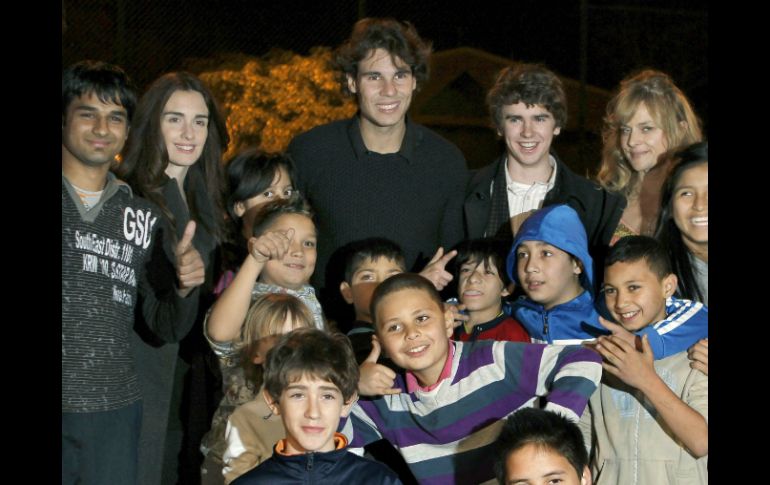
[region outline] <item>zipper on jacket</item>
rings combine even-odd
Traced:
[[[549,328],[548,319],[548,315],[547,311],[544,315],[544,321],[543,330],[545,338],[546,341],[550,341],[548,338],[548,332]]]
[[[307,471],[311,471],[313,467],[313,461],[314,453],[309,453],[308,456],[308,460],[307,465],[306,467]]]

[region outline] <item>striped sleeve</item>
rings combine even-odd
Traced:
[[[701,303],[688,300],[671,298],[666,305],[667,317],[663,320],[647,327],[638,332],[639,336],[647,335],[656,361],[686,350],[701,339],[708,337],[708,309]]]
[[[540,364],[537,392],[537,396],[544,396],[547,402],[545,409],[563,415],[577,424],[587,405],[588,401],[600,382],[602,371],[600,355],[592,350],[578,346],[563,346],[549,345],[544,347]]]

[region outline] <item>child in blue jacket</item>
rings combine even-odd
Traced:
[[[516,236],[507,260],[507,270],[512,280],[521,287],[526,296],[520,297],[512,307],[512,316],[521,323],[531,336],[533,342],[566,345],[574,345],[609,333],[599,321],[592,294],[593,282],[593,262],[589,253],[585,229],[574,209],[566,205],[554,205],[537,211],[524,222]],[[659,359],[683,351],[708,335],[708,321],[695,316],[700,314],[692,309],[693,302],[685,302],[671,312],[665,320],[636,332],[637,340],[647,334],[655,358]],[[625,332],[619,325],[612,325],[612,333]]]

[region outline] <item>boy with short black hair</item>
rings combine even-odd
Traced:
[[[507,269],[511,277],[522,289],[527,296],[517,299],[512,308],[512,316],[523,325],[535,342],[572,345],[609,333],[604,327],[611,328],[613,334],[623,335],[627,339],[634,340],[635,335],[616,324],[600,320],[593,301],[593,263],[588,251],[586,233],[576,212],[567,205],[555,205],[537,211],[525,221],[516,237],[507,261]],[[707,321],[693,317],[692,312],[676,312],[664,325],[637,329],[637,336],[647,335],[656,358],[665,358],[686,349],[708,335]]]
[[[529,336],[520,324],[504,312],[503,307],[507,303],[505,299],[509,294],[510,279],[505,268],[505,257],[509,245],[501,239],[484,238],[465,241],[458,246],[455,264],[455,280],[457,284],[458,301],[465,306],[469,319],[455,328],[453,339],[463,341],[488,339],[527,342],[531,341]]]
[[[354,306],[355,314],[355,321],[347,334],[351,341],[358,364],[365,360],[372,350],[371,336],[375,333],[369,309],[372,293],[378,284],[395,274],[403,273],[406,269],[404,255],[399,245],[388,239],[376,237],[354,241],[345,246],[345,261],[344,280],[340,284],[340,292],[345,301]]]
[[[132,358],[130,335],[139,311],[151,331],[164,342],[174,342],[189,329],[195,319],[204,267],[200,254],[192,242],[195,228],[188,228],[176,245],[167,253],[159,240],[158,207],[135,194],[129,185],[115,177],[110,170],[126,141],[136,103],[135,87],[121,67],[99,61],[81,61],[65,68],[62,73],[62,460],[62,483],[91,483],[134,484],[137,479],[138,448],[142,417],[142,394]],[[150,274],[174,283],[174,290],[156,292]]]
[[[546,409],[560,412],[577,422],[600,378],[599,356],[592,351],[581,347],[564,347],[484,340],[469,342],[451,341],[453,322],[451,310],[444,310],[440,296],[430,281],[416,274],[404,273],[392,277],[381,283],[373,294],[371,308],[377,339],[393,361],[406,371],[396,376],[396,386],[402,390],[397,394],[358,400],[342,430],[351,440],[351,447],[360,447],[383,437],[393,443],[404,457],[416,479],[422,483],[480,483],[494,479],[492,448],[504,418],[518,409],[535,405],[538,397],[547,397]]]
[[[603,366],[606,372],[599,390],[591,398],[588,413],[580,420],[584,432],[593,431],[595,445],[592,467],[597,484],[638,483],[672,484],[677,483],[708,483],[707,457],[708,453],[708,377],[699,371],[690,368],[686,349],[666,358],[654,361],[649,339],[647,335],[642,338],[641,349],[616,336],[600,337],[596,347],[605,360]],[[708,320],[707,308],[700,303],[672,298],[677,285],[677,277],[672,273],[668,255],[657,240],[644,236],[631,236],[622,239],[612,247],[606,260],[603,290],[607,306],[614,319],[632,333],[648,327],[664,328],[678,314],[685,312],[692,314],[691,319]]]
[[[356,398],[359,373],[349,341],[343,334],[330,334],[314,328],[301,328],[284,335],[268,353],[265,366],[263,395],[273,413],[281,416],[286,432],[286,438],[277,443],[272,457],[233,481],[233,485],[298,482],[341,484],[362,483],[401,484],[395,474],[382,465],[348,452],[346,436],[336,432],[341,417],[347,416]]]
[[[576,424],[557,414],[540,409],[526,408],[518,411],[508,418],[496,442],[498,448],[495,464],[495,471],[500,485],[513,484],[523,484],[534,485],[558,482],[564,485],[591,485],[591,473],[588,466],[589,458],[580,429]]]

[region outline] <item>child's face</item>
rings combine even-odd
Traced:
[[[588,485],[592,484],[590,470],[585,466],[581,477],[567,459],[550,448],[530,443],[508,454],[505,463],[505,485],[550,485],[556,483],[563,485]]]
[[[357,320],[372,322],[372,317],[370,313],[370,304],[373,291],[380,283],[393,275],[403,273],[404,269],[395,261],[383,256],[376,259],[368,258],[356,269],[351,278],[351,283],[343,281],[340,286],[340,292],[347,303],[354,305]]]
[[[674,189],[672,204],[674,222],[681,232],[684,242],[690,250],[696,253],[700,253],[703,246],[708,247],[708,163],[704,163],[686,170],[682,173]]]
[[[280,165],[270,185],[261,193],[244,201],[239,201],[234,204],[234,211],[236,215],[242,219],[243,235],[248,240],[252,235],[252,225],[255,216],[262,206],[270,202],[281,199],[286,199],[290,197],[294,191],[292,182],[285,168]]]
[[[300,454],[308,452],[327,452],[335,449],[334,436],[341,417],[347,416],[354,400],[345,403],[341,392],[335,384],[304,374],[300,378],[288,385],[282,393],[278,402],[272,401],[267,391],[262,391],[274,415],[280,415],[286,431],[287,454]]]
[[[379,302],[376,309],[376,335],[389,357],[399,366],[412,372],[423,387],[437,383],[447,357],[449,340],[453,330],[452,311],[446,311],[423,290],[407,288],[388,295]]]
[[[317,256],[316,247],[316,229],[311,219],[301,214],[285,214],[278,217],[265,231],[278,231],[285,232],[292,228],[295,230],[289,249],[282,260],[268,260],[258,280],[264,283],[277,285],[286,288],[296,290],[307,284],[314,270]]]
[[[582,272],[581,268],[568,253],[552,245],[539,241],[523,241],[517,249],[517,271],[519,280],[525,292],[530,299],[541,304],[547,309],[569,301],[581,294],[583,290],[579,281],[579,276]]]
[[[461,303],[465,304],[469,314],[494,313],[487,321],[495,317],[500,310],[502,303],[501,299],[509,294],[499,274],[497,267],[490,259],[485,262],[478,261],[469,261],[461,265],[459,270],[458,291],[458,297]]]
[[[665,303],[667,298],[672,295],[676,287],[676,276],[671,274],[660,280],[644,259],[630,262],[617,262],[605,268],[603,291],[605,296],[605,302],[614,320],[628,330],[633,332],[662,320],[666,317]]]

